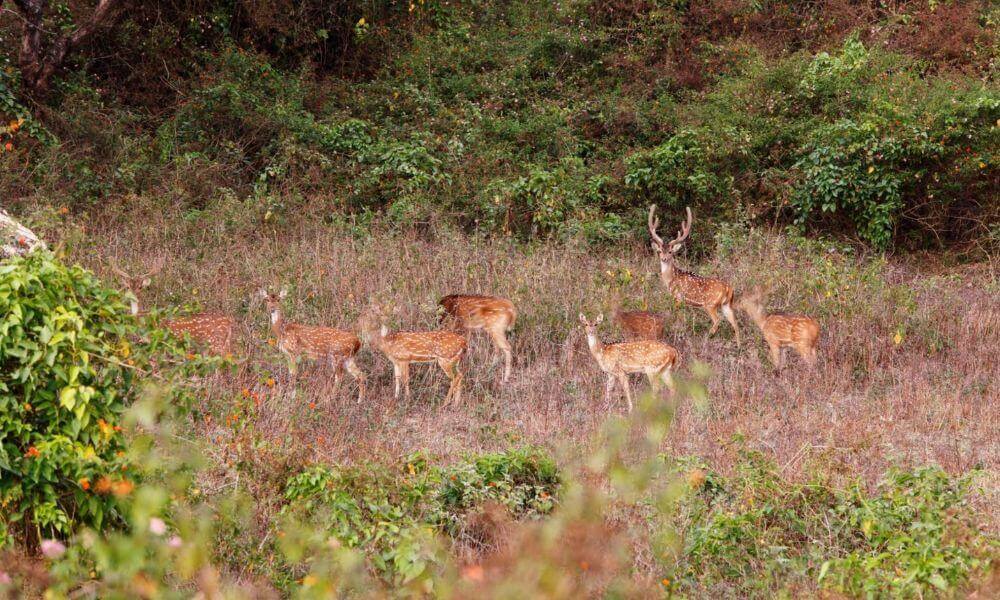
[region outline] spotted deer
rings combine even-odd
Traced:
[[[620,327],[629,340],[657,340],[662,338],[665,322],[663,315],[654,312],[639,310],[626,311],[622,309],[622,298],[620,292],[616,292],[612,298],[611,322]]]
[[[604,400],[609,404],[616,381],[623,387],[630,413],[633,407],[631,392],[627,374],[644,372],[654,390],[662,381],[673,394],[674,386],[671,373],[678,363],[679,355],[676,349],[662,342],[647,340],[626,342],[604,345],[598,337],[597,328],[603,320],[603,315],[599,314],[594,322],[590,322],[583,313],[579,313],[579,319],[585,331],[589,349],[601,369],[607,376]]]
[[[769,347],[771,359],[776,371],[783,367],[782,348],[793,347],[811,369],[815,367],[817,354],[817,344],[820,333],[820,324],[814,319],[807,316],[772,313],[766,313],[763,307],[764,292],[757,286],[751,292],[741,297],[736,305],[745,312],[761,331],[765,340]]]
[[[203,312],[163,322],[163,326],[177,337],[189,336],[194,342],[206,347],[213,355],[230,356],[235,320],[231,317],[219,312]],[[133,316],[142,315],[139,299],[143,290],[149,286],[153,277],[160,272],[165,264],[162,257],[155,261],[149,271],[137,277],[125,272],[113,259],[111,268],[120,278],[132,297],[130,301],[130,311]]]
[[[690,208],[686,208],[687,217],[676,237],[667,243],[656,233],[660,221],[655,216],[656,205],[651,205],[648,220],[648,228],[652,238],[651,246],[658,254],[660,262],[660,277],[662,282],[678,301],[702,308],[712,320],[712,326],[708,335],[714,335],[720,324],[719,311],[734,329],[737,345],[741,343],[740,332],[732,306],[734,293],[732,287],[723,280],[699,276],[679,268],[676,263],[676,255],[690,234],[693,218]]]
[[[394,398],[398,400],[402,387],[407,403],[411,398],[409,381],[410,363],[437,363],[451,382],[442,406],[460,402],[463,376],[459,368],[459,363],[467,347],[467,340],[461,335],[448,331],[416,331],[391,333],[385,323],[385,314],[379,306],[373,306],[363,314],[359,324],[362,337],[366,344],[381,351],[393,365],[394,373]]]
[[[345,369],[358,384],[358,403],[363,401],[366,389],[366,377],[356,363],[356,355],[361,346],[359,338],[351,332],[328,327],[306,325],[288,322],[284,318],[281,302],[287,295],[287,290],[283,289],[276,295],[262,288],[258,293],[258,297],[264,300],[269,314],[272,332],[276,339],[278,348],[285,356],[288,362],[289,375],[294,378],[297,374],[297,361],[303,357],[317,361],[326,362],[333,369],[335,385],[338,389]]]
[[[514,326],[517,316],[516,308],[510,300],[493,296],[464,294],[446,295],[438,301],[441,311],[441,323],[450,320],[464,331],[483,330],[489,335],[497,349],[503,353],[504,360],[503,383],[508,382],[512,369],[512,349],[506,335]]]

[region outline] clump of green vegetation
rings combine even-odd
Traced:
[[[282,512],[284,518],[298,528],[305,527],[346,546],[363,550],[373,566],[385,579],[398,585],[408,585],[418,579],[429,577],[432,563],[441,561],[435,554],[434,533],[446,533],[458,538],[464,531],[468,513],[490,505],[502,506],[511,517],[519,519],[541,517],[554,508],[559,488],[559,474],[553,461],[539,450],[525,449],[475,456],[450,466],[434,465],[423,455],[410,456],[402,466],[370,465],[352,467],[314,466],[288,479],[284,492],[287,503]]]
[[[183,348],[163,330],[146,327],[132,317],[122,293],[107,286],[80,266],[68,267],[48,252],[36,251],[25,257],[13,258],[0,266],[0,388],[0,546],[16,540],[34,546],[43,538],[67,538],[83,525],[95,527],[120,522],[119,501],[130,494],[137,474],[131,469],[120,417],[138,395],[144,376],[154,368],[169,372],[172,360],[181,359]],[[185,361],[184,370],[196,369],[200,361]]]
[[[692,590],[731,589],[739,595],[768,595],[809,582],[852,596],[881,597],[920,597],[956,589],[974,575],[988,571],[999,544],[980,532],[968,496],[975,474],[953,478],[937,467],[890,471],[872,492],[858,482],[845,488],[831,486],[819,470],[815,481],[794,484],[783,479],[776,465],[757,452],[744,452],[733,477],[727,478],[699,470],[691,477],[693,490],[681,502],[686,543],[678,565],[679,587]]]

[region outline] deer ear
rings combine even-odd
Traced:
[[[141,281],[140,285],[143,289],[144,288],[148,287],[151,283],[151,279],[147,277]]]
[[[263,299],[267,298],[268,294],[267,290],[262,288],[260,289],[259,289],[255,295],[258,299]]]
[[[604,315],[602,313],[598,315],[595,321],[595,324],[599,324],[603,322]]]
[[[287,297],[288,293],[288,289],[286,288],[282,288],[278,295],[279,299],[283,299]]]
[[[579,320],[582,324],[587,325],[587,320],[584,314],[581,311],[578,316]]]

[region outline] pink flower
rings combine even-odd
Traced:
[[[66,546],[57,540],[50,540],[42,540],[40,546],[42,554],[46,557],[52,559],[58,558],[64,554],[66,550]]]
[[[182,539],[178,536],[174,535],[168,540],[167,545],[172,548],[180,548],[182,545]]]
[[[12,579],[9,574],[4,571],[0,571],[0,585],[9,585],[13,583]]]
[[[165,522],[161,519],[156,517],[150,518],[149,527],[149,531],[155,535],[160,536],[165,533],[167,528]]]

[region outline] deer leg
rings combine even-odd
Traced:
[[[608,373],[606,383],[605,389],[604,400],[606,406],[610,411],[611,403],[611,397],[616,381],[616,376],[612,373]]]
[[[406,403],[409,405],[411,402],[410,375],[410,363],[406,362],[401,365],[405,397]]]
[[[442,406],[446,406],[459,401],[461,392],[460,387],[462,376],[458,370],[456,362],[440,359],[438,362],[440,367],[445,373],[450,380],[450,385]]]
[[[362,370],[358,366],[354,357],[349,357],[342,362],[347,371],[355,380],[358,386],[358,403],[360,404],[364,399],[366,391],[366,377]]]
[[[398,400],[400,395],[402,378],[403,371],[400,363],[393,362],[394,378],[394,400]]]
[[[667,387],[671,396],[675,395],[675,386],[674,381],[672,375],[672,370],[669,366],[660,371],[660,378]]]
[[[722,312],[727,321],[730,323],[734,330],[736,338],[737,346],[741,345],[741,336],[735,314],[730,304],[727,303],[722,306]]]
[[[628,412],[631,413],[633,408],[631,393],[627,374],[623,372],[618,374],[618,379],[624,389],[628,408]]]
[[[510,344],[506,337],[503,329],[490,329],[489,333],[494,343],[504,356],[504,369],[502,383],[506,383],[509,379],[512,368],[512,349]]]
[[[705,306],[704,308],[708,315],[712,321],[712,327],[711,327],[708,335],[711,336],[715,334],[720,324],[720,320],[717,307],[713,306]]]
[[[782,354],[780,345],[769,341],[768,344],[769,344],[770,354],[771,360],[776,371],[780,371],[782,367]]]

